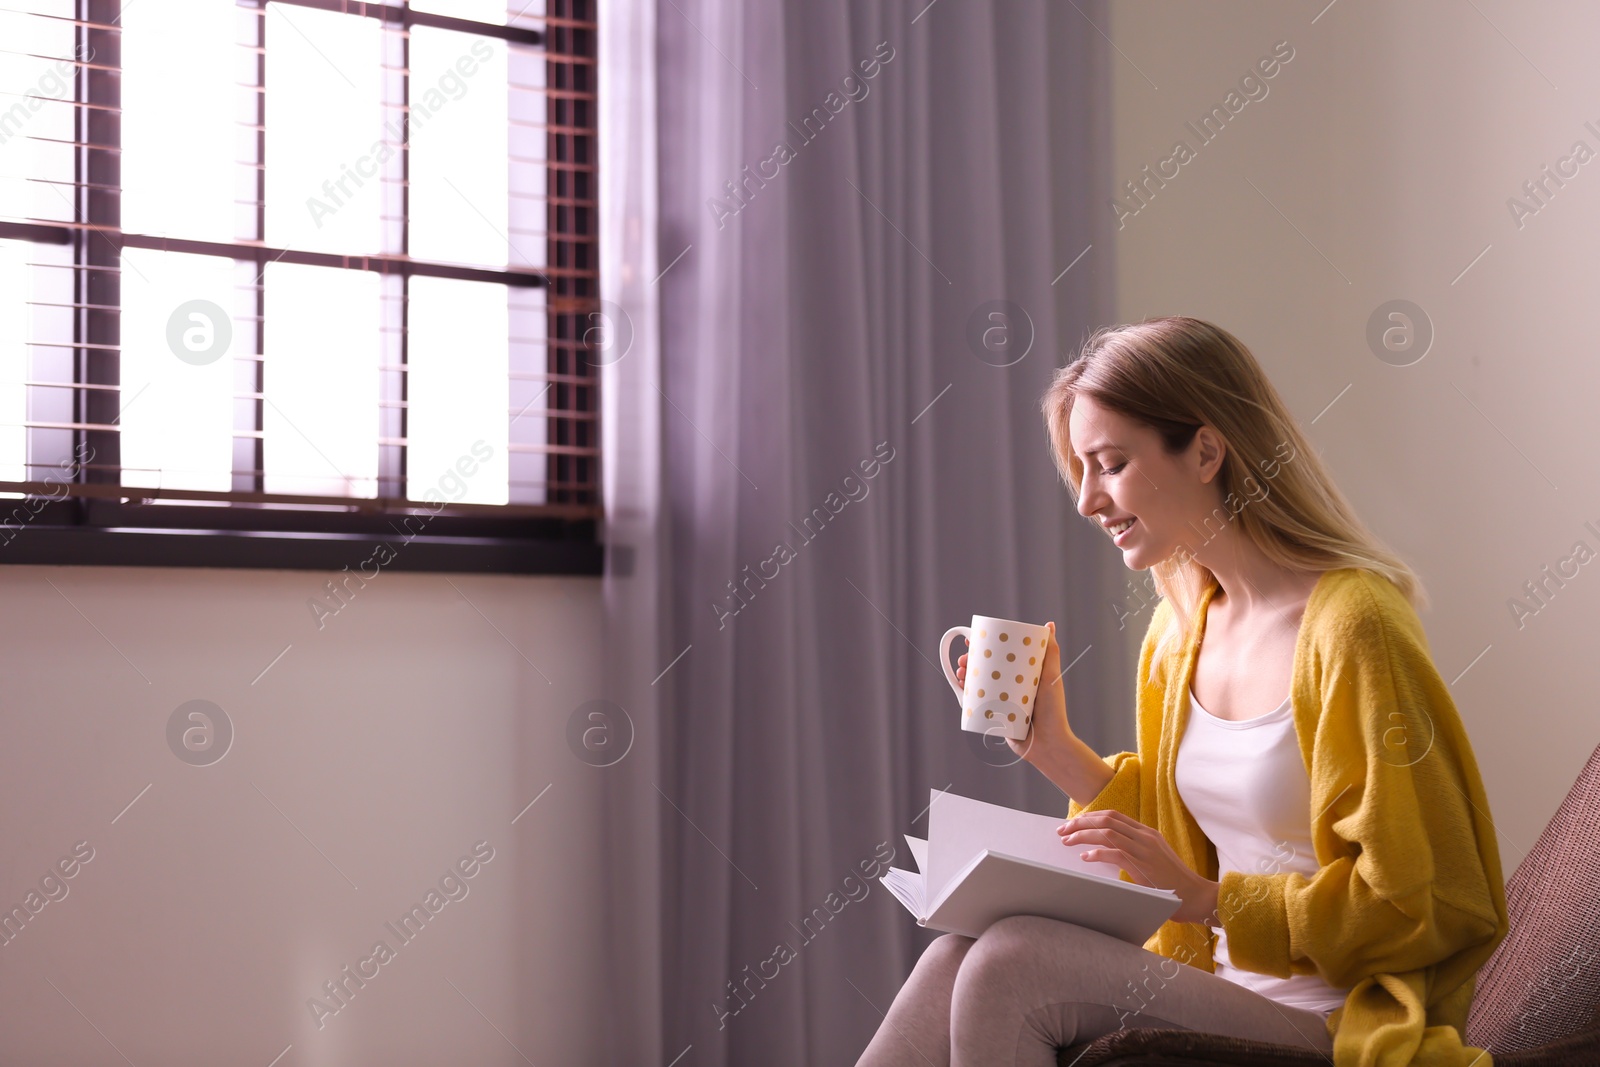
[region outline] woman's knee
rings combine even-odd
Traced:
[[[942,979],[946,985],[950,984],[961,967],[965,957],[975,943],[973,938],[952,934],[943,934],[930,943],[919,958],[913,972],[915,977],[926,979]]]
[[[962,962],[959,981],[968,992],[997,987],[1031,986],[1044,971],[1076,971],[1075,958],[1080,954],[1073,946],[1085,936],[1094,936],[1092,932],[1068,923],[1036,916],[1013,916],[995,922],[973,943]]]
[[[1020,956],[1029,958],[1043,949],[1073,939],[1082,929],[1071,924],[1036,916],[1019,915],[1001,919],[989,926],[973,946],[973,953],[983,962],[1001,964],[1014,963]]]

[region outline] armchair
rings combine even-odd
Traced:
[[[1465,1032],[1468,1043],[1489,1050],[1497,1067],[1592,1067],[1600,1063],[1600,751],[1597,747],[1555,815],[1505,886],[1510,931],[1480,972]],[[1057,1058],[1060,1067],[1328,1067],[1328,1057],[1313,1050],[1176,1029],[1131,1028],[1064,1049]]]

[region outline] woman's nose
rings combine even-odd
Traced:
[[[1081,483],[1077,509],[1082,516],[1090,517],[1104,506],[1103,493],[1097,479],[1086,472]]]

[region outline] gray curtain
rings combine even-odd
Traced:
[[[957,702],[935,664],[940,633],[978,613],[1057,623],[1066,661],[1089,649],[1066,676],[1077,730],[1103,751],[1132,745],[1132,665],[1116,608],[1127,588],[1116,551],[1076,515],[1051,463],[1037,402],[1051,372],[1091,327],[1109,320],[1112,240],[1105,147],[1106,61],[1101,4],[966,0],[846,3],[841,0],[663,0],[654,7],[659,214],[652,257],[633,262],[634,313],[659,325],[659,351],[609,367],[606,387],[635,402],[634,450],[612,458],[659,479],[659,520],[635,524],[632,564],[648,559],[655,598],[608,600],[608,632],[631,634],[618,668],[641,706],[658,777],[630,779],[619,814],[652,802],[659,860],[659,946],[631,962],[659,968],[660,1012],[633,1010],[665,1064],[691,1046],[684,1065],[853,1063],[928,938],[878,883],[861,879],[892,848],[896,865],[910,866],[901,833],[924,833],[930,786],[1039,811],[1065,813],[1065,799],[1036,772],[959,731]],[[643,878],[623,834],[612,847],[622,877]],[[626,936],[608,946],[619,975],[629,962]]]

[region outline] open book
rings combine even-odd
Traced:
[[[1081,859],[1091,845],[1063,845],[1056,831],[1063,819],[1037,815],[932,789],[927,841],[905,836],[919,871],[892,868],[879,879],[923,926],[977,938],[992,923],[1008,916],[1033,915],[1067,921],[1141,946],[1182,904],[1177,894],[1121,880],[1115,864]]]

